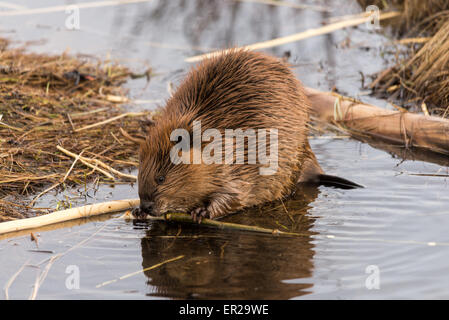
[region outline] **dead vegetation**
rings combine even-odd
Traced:
[[[91,181],[113,183],[124,180],[133,182],[133,177],[121,171],[131,168],[136,168],[138,161],[137,145],[122,134],[142,135],[142,127],[149,115],[145,113],[125,113],[114,101],[127,101],[123,98],[126,93],[121,85],[132,75],[129,70],[109,61],[103,63],[90,59],[79,59],[65,54],[54,56],[27,53],[24,48],[10,48],[8,41],[0,39],[0,221],[21,218],[39,213],[41,210],[31,207],[36,199],[49,191],[76,185],[84,186]]]
[[[373,2],[383,9],[394,9],[402,11],[401,17],[396,20],[392,27],[396,31],[397,35],[403,39],[397,42],[396,64],[390,68],[380,73],[370,86],[377,94],[387,97],[403,107],[416,107],[424,112],[444,117],[449,117],[449,0],[378,0]],[[358,0],[362,7],[373,3],[372,1]],[[406,44],[405,48],[400,45]]]
[[[366,8],[370,5],[376,5],[380,10],[389,11],[393,10],[403,12],[400,18],[390,21],[394,27],[395,31],[402,35],[407,34],[416,26],[423,23],[430,18],[435,18],[441,13],[449,9],[449,2],[446,0],[358,0],[358,2],[362,8]],[[432,23],[430,20],[425,23],[427,25]],[[438,31],[434,27],[433,32]]]

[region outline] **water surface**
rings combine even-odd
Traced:
[[[22,299],[30,297],[37,277],[42,279],[36,298],[41,299],[131,299],[180,298],[203,299],[219,298],[270,299],[328,299],[449,298],[449,242],[445,226],[449,223],[448,198],[447,159],[407,153],[403,149],[364,143],[327,133],[311,140],[312,147],[324,169],[329,173],[345,177],[363,185],[365,189],[343,190],[321,187],[302,190],[291,200],[266,206],[228,217],[224,221],[256,225],[301,233],[300,237],[283,237],[156,222],[137,225],[113,215],[66,224],[64,228],[48,228],[36,232],[39,248],[31,241],[28,233],[0,239],[0,285],[5,286],[22,265],[27,264],[9,288],[9,298]],[[184,59],[214,49],[263,41],[317,27],[331,16],[354,14],[362,10],[354,1],[308,1],[335,9],[329,13],[233,1],[187,0],[155,1],[145,3],[81,10],[80,30],[67,30],[64,25],[67,14],[63,12],[0,18],[0,35],[16,40],[17,44],[33,41],[30,50],[49,53],[71,52],[116,59],[136,70],[152,67],[155,74],[147,88],[144,79],[127,83],[132,98],[149,101],[144,104],[129,104],[128,110],[153,109],[168,97],[167,83],[177,84],[191,67]],[[361,27],[265,50],[279,57],[290,51],[295,73],[306,85],[325,91],[335,86],[342,93],[388,108],[388,102],[363,95],[361,72],[365,77],[384,68],[383,45],[390,40],[386,36]],[[54,208],[64,198],[78,205],[110,200],[137,197],[137,186],[125,184],[90,190],[85,198],[74,189],[58,195],[48,194],[38,205]],[[31,8],[59,5],[60,0],[18,1],[13,3]],[[79,270],[80,289],[70,289],[73,270]],[[378,289],[372,287],[372,270],[378,270]],[[183,257],[154,269],[138,272],[179,256]],[[111,282],[125,275],[130,277]]]

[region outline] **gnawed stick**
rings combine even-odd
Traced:
[[[193,221],[191,215],[182,213],[169,213],[164,216],[155,217],[153,216],[147,216],[147,220],[162,221],[169,221],[181,223],[186,223],[198,225],[202,225],[216,228],[224,230],[231,230],[246,231],[277,235],[298,236],[311,236],[304,234],[289,232],[284,232],[277,229],[272,229],[240,224],[225,222],[209,219],[203,218],[200,224]],[[134,219],[134,218],[129,210],[121,218],[128,219]]]
[[[76,219],[84,218],[109,213],[122,211],[136,207],[140,204],[140,199],[128,199],[126,200],[119,200],[90,205],[58,211],[49,214],[31,218],[0,223],[0,235],[11,232],[31,229]],[[285,232],[275,229],[271,229],[225,222],[208,219],[202,219],[201,225],[222,229],[231,230],[249,231],[254,232],[277,235],[296,236],[310,236],[305,234]],[[147,216],[148,220],[169,221],[184,223],[191,223],[196,224],[188,214],[176,213],[170,213],[160,217]],[[121,217],[128,219],[133,219],[131,212],[129,211]]]
[[[11,232],[30,229],[58,223],[76,219],[84,218],[102,214],[123,211],[139,205],[140,201],[139,199],[129,199],[127,200],[119,200],[89,205],[81,207],[58,211],[49,214],[36,217],[0,223],[0,235]]]

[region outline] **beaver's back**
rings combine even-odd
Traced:
[[[250,128],[275,128],[287,130],[298,139],[298,135],[303,134],[308,117],[308,111],[309,105],[299,82],[288,67],[278,59],[261,53],[235,49],[218,56],[205,60],[190,73],[167,104],[167,111],[171,111],[194,114],[196,118],[201,120],[204,127],[221,129]]]
[[[269,201],[284,196],[292,191],[301,174],[304,162],[311,157],[314,165],[316,161],[308,146],[307,137],[307,126],[309,106],[301,84],[295,77],[287,65],[275,58],[261,53],[236,49],[204,61],[190,72],[171,99],[167,102],[166,113],[173,115],[190,115],[193,120],[201,120],[202,131],[210,128],[219,129],[222,133],[224,129],[266,129],[278,129],[278,171],[270,177],[260,175],[259,168],[260,164],[254,165],[233,166],[231,171],[236,177],[240,176],[243,182],[251,186],[248,198],[249,203]]]

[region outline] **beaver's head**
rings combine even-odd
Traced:
[[[146,141],[141,143],[138,179],[138,186],[140,201],[140,215],[150,214],[156,216],[171,212],[183,212],[187,213],[197,207],[206,205],[209,198],[216,188],[214,181],[217,182],[217,165],[193,164],[194,151],[192,145],[190,121],[182,117],[172,118],[162,119],[149,129]],[[180,151],[179,146],[185,142],[190,152]]]

